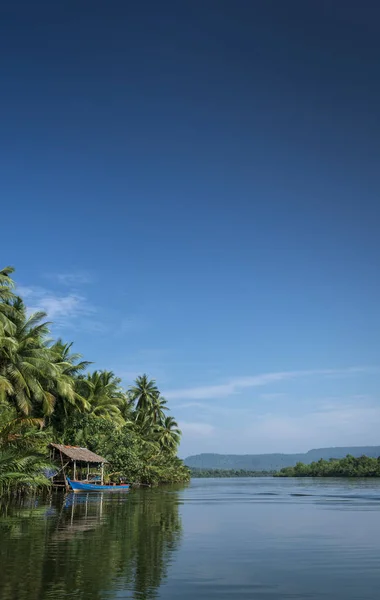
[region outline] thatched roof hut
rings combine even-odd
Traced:
[[[100,465],[101,469],[100,480],[103,485],[104,469],[104,465],[109,462],[103,457],[85,448],[74,446],[50,443],[53,453],[53,459],[56,452],[58,450],[61,462],[61,468],[54,476],[53,481],[55,485],[60,485],[58,478],[59,474],[62,473],[63,479],[63,484],[68,488],[66,477],[66,468],[72,469],[73,475],[73,480],[76,481],[78,472],[82,481],[88,481],[90,474],[90,465]],[[86,479],[83,478],[83,463],[86,463],[87,467],[86,474]],[[68,460],[65,465],[64,457]],[[72,465],[69,468],[68,465]]]
[[[74,461],[89,463],[105,464],[109,461],[99,455],[98,455],[87,449],[77,446],[75,446],[56,444],[51,443],[50,446],[56,449],[65,456]]]

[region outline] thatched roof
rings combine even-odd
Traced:
[[[56,449],[69,458],[73,460],[78,461],[89,463],[107,463],[108,461],[104,458],[96,454],[85,448],[77,446],[72,446],[57,444],[50,444],[50,446]]]

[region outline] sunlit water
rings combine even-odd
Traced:
[[[230,599],[297,600],[377,600],[380,595],[380,480],[301,480],[262,478],[246,479],[193,480],[189,487],[134,491],[127,493],[56,495],[45,501],[25,502],[23,506],[2,506],[0,514],[0,600],[87,599],[155,598],[189,600]]]

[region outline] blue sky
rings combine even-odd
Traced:
[[[145,371],[157,379],[183,429],[182,455],[206,451],[239,453],[306,450],[314,446],[378,444],[380,423],[379,210],[380,102],[378,8],[377,2],[286,2],[153,2],[131,3],[94,1],[90,3],[15,2],[1,8],[0,28],[2,121],[0,159],[3,226],[0,240],[2,263],[16,266],[16,279],[30,307],[44,307],[56,324],[53,332],[75,342],[75,347],[100,368],[113,369],[128,385],[135,375]]]

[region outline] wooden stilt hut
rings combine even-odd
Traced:
[[[60,466],[59,470],[53,478],[53,485],[59,487],[64,485],[68,490],[67,477],[67,473],[73,481],[79,481],[87,483],[93,482],[100,478],[101,486],[104,482],[104,465],[107,464],[107,460],[87,449],[77,446],[72,446],[57,444],[50,444],[52,455],[52,459]]]

